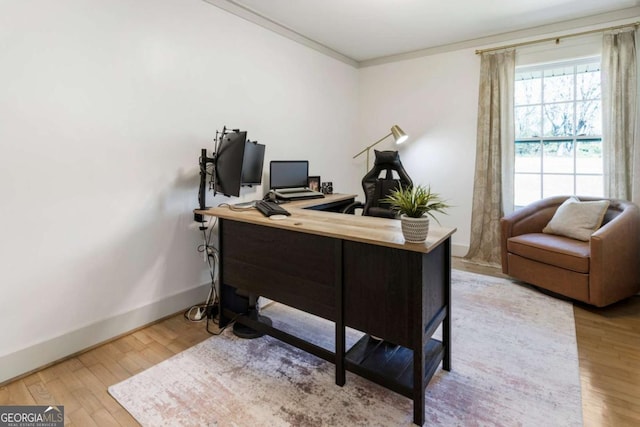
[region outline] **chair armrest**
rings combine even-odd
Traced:
[[[346,206],[341,212],[344,214],[354,214],[356,209],[362,209],[364,208],[364,204],[362,202],[356,201]]]
[[[567,196],[558,196],[537,201],[530,204],[507,215],[500,219],[501,239],[501,260],[503,273],[508,274],[507,240],[512,237],[524,234],[535,233],[540,233],[552,218],[557,209],[567,198]]]
[[[634,294],[640,290],[640,209],[635,205],[628,202],[621,213],[592,234],[590,241],[591,261],[590,269],[589,298],[591,304],[601,307]]]

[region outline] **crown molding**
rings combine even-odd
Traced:
[[[355,60],[322,44],[303,35],[275,21],[270,19],[247,7],[239,4],[232,0],[202,0],[210,4],[251,22],[301,44],[356,68],[359,68],[359,62]]]
[[[633,7],[611,12],[545,25],[468,40],[460,42],[393,55],[366,60],[359,62],[359,68],[384,64],[463,49],[474,49],[480,47],[491,47],[516,40],[537,37],[551,33],[564,33],[557,36],[561,36],[576,29],[593,26],[607,26],[616,21],[630,20],[631,23],[640,17],[640,7]]]
[[[242,5],[233,0],[202,0],[210,4],[255,24],[356,68],[362,68],[438,54],[463,49],[473,49],[491,47],[508,42],[533,38],[557,32],[561,36],[579,28],[605,26],[617,21],[636,20],[640,19],[640,6],[623,9],[611,12],[534,27],[443,45],[360,61],[356,60],[305,36],[263,15],[252,9]]]

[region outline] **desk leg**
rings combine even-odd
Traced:
[[[336,324],[336,355],[335,353],[336,361],[336,385],[340,386],[344,385],[346,381],[345,366],[344,362],[345,358],[345,333],[344,326],[340,327]]]
[[[334,261],[335,265],[335,276],[334,281],[336,292],[336,308],[335,331],[335,354],[336,384],[340,386],[344,385],[346,380],[345,363],[345,335],[344,312],[343,271],[342,265],[343,261],[342,253],[343,249],[341,240],[335,239],[335,257]]]
[[[421,426],[424,424],[425,416],[425,388],[426,386],[424,378],[424,371],[425,361],[424,350],[416,348],[413,355],[414,359],[414,381],[413,388],[414,424]]]
[[[444,347],[444,352],[442,366],[443,370],[451,371],[451,335],[452,313],[451,282],[451,238],[449,238],[443,243],[445,252],[443,269],[444,275],[443,279],[444,281],[443,285],[445,293],[446,315],[443,321],[442,330],[442,335]]]
[[[412,283],[413,291],[413,299],[412,303],[413,307],[414,318],[412,319],[414,323],[413,349],[413,401],[414,417],[413,422],[419,426],[423,425],[425,418],[425,339],[430,339],[430,337],[425,337],[425,323],[423,315],[423,306],[424,291],[422,281]]]

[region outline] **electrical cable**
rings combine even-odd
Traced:
[[[220,207],[226,207],[230,210],[235,211],[247,211],[255,208],[256,207],[252,204],[245,207],[241,207],[227,203],[221,203],[217,206]]]
[[[209,329],[209,320],[207,317],[206,330],[207,332],[212,335],[216,336],[220,335],[230,326],[236,321],[238,317],[242,316],[243,314],[239,313],[241,314],[236,314],[223,328],[219,328],[218,332],[214,332]],[[212,323],[216,324],[215,322]]]
[[[217,218],[215,218],[214,223],[210,225],[210,218],[207,222],[207,224],[201,227],[203,234],[203,243],[197,247],[197,251],[204,254],[204,258],[208,265],[211,282],[211,286],[207,297],[204,304],[198,304],[190,307],[183,314],[186,319],[192,322],[200,322],[206,319],[207,323],[215,306],[219,304],[217,292],[217,276],[219,265],[219,255],[218,251],[211,243],[213,231],[217,223]]]
[[[199,306],[205,308],[205,317],[198,321],[206,320],[205,327],[208,333],[215,336],[222,334],[227,328],[235,322],[237,318],[243,314],[236,314],[225,326],[221,328],[216,332],[210,329],[210,324],[219,325],[219,318],[222,314],[217,293],[219,270],[219,251],[211,243],[213,230],[217,224],[217,216],[210,228],[208,224],[202,231],[204,243],[198,247],[198,252],[206,252],[206,257],[209,268],[211,283],[211,287],[205,304]],[[209,309],[218,306],[218,319],[209,315]],[[189,310],[193,309],[193,307],[185,312],[185,317],[188,318]],[[209,232],[207,235],[207,228]]]

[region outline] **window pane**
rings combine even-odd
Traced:
[[[574,166],[573,153],[574,145],[573,140],[564,140],[562,141],[544,142],[544,173],[574,173]]]
[[[544,105],[544,109],[543,128],[544,136],[548,137],[567,136],[573,136],[573,103],[561,103],[559,104]]]
[[[576,77],[576,82],[577,88],[576,99],[581,100],[586,100],[601,99],[601,92],[600,88],[601,84],[601,76],[599,68],[599,64],[588,64],[584,65],[578,66],[578,73]]]
[[[604,190],[603,178],[601,174],[600,176],[576,176],[576,194],[586,196],[594,196],[603,197]]]
[[[590,173],[603,174],[602,142],[600,140],[596,141],[577,140],[576,163],[576,173]]]
[[[515,93],[515,105],[522,105],[537,104],[541,103],[541,79],[528,77],[522,80],[516,80],[514,89]]]
[[[562,68],[550,70],[545,70],[544,76],[544,102],[547,103],[551,102],[568,101],[573,100],[574,78],[573,67],[562,67]]]
[[[518,68],[515,75],[516,92],[514,96],[515,134],[515,153],[514,200],[516,206],[522,206],[545,197],[556,195],[578,194],[602,197],[603,191],[602,127],[601,74],[599,57],[547,65]]]
[[[569,195],[574,194],[574,175],[565,175],[545,174],[543,177],[543,198],[559,195]]]
[[[541,130],[540,122],[541,120],[541,106],[534,107],[515,107],[515,122],[516,126],[515,130],[516,138],[522,138],[539,137]]]
[[[538,174],[515,174],[514,181],[514,204],[517,206],[524,206],[541,199],[541,176]]]
[[[598,136],[602,134],[601,117],[600,101],[585,101],[576,103],[576,117],[577,121],[576,126],[576,135]]]
[[[534,172],[541,173],[541,157],[542,153],[540,141],[528,142],[517,141],[515,148],[515,172]]]

